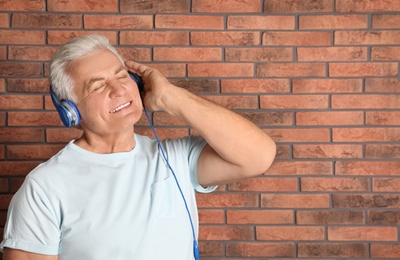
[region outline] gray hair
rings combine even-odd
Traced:
[[[116,55],[123,65],[125,63],[114,46],[112,46],[108,39],[104,36],[98,35],[87,35],[85,36],[80,36],[72,39],[58,49],[52,57],[50,64],[50,83],[54,93],[58,99],[66,99],[76,103],[76,98],[73,91],[74,82],[68,71],[70,63],[97,50],[105,49],[109,50]]]

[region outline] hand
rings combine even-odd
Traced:
[[[132,61],[126,61],[125,64],[128,70],[133,72],[141,76],[144,83],[144,92],[141,93],[143,102],[145,108],[153,111],[164,110],[166,109],[163,99],[169,92],[174,86],[168,80],[161,72],[157,70],[142,64]]]

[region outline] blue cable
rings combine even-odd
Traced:
[[[171,172],[174,178],[184,203],[190,221],[193,237],[193,247],[195,260],[200,260],[200,254],[198,246],[196,239],[194,227],[192,219],[187,203],[175,173],[168,160],[163,149],[162,145],[160,141],[150,118],[146,109],[143,104],[145,114],[148,121],[155,137],[157,141],[160,152],[161,151],[163,158]]]

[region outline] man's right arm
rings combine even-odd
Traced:
[[[4,248],[3,259],[4,260],[57,260],[59,256],[55,255],[49,255],[37,254],[24,251],[15,249],[8,248]]]

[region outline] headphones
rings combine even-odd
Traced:
[[[80,124],[81,118],[78,110],[74,103],[68,100],[64,99],[60,100],[59,102],[57,98],[50,85],[50,92],[52,101],[64,125],[69,128],[73,125],[76,126]],[[130,75],[131,79],[135,81],[139,89],[139,91],[143,91],[144,89],[144,85],[143,81],[141,77],[135,73],[128,71],[129,75]]]

